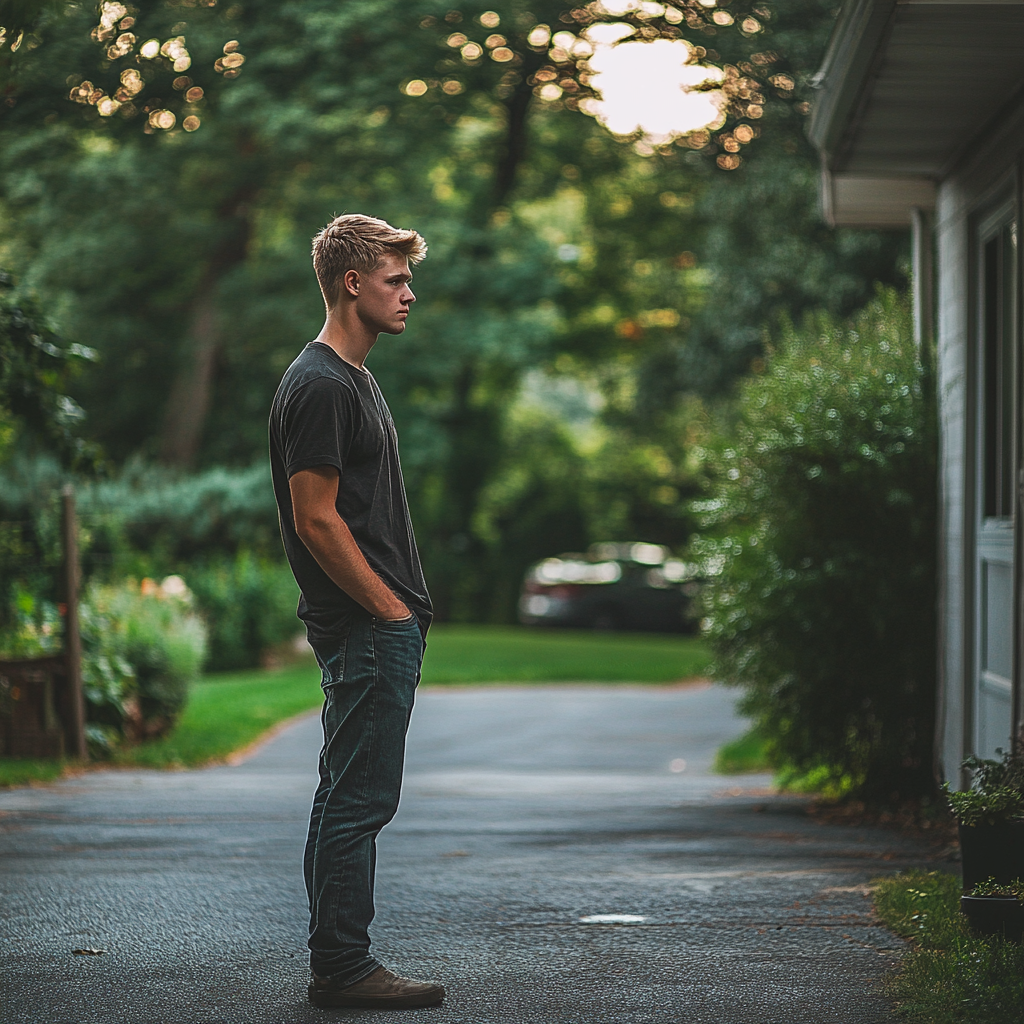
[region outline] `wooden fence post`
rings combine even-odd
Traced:
[[[66,609],[65,622],[65,654],[72,738],[75,748],[72,753],[83,760],[88,757],[85,729],[85,712],[82,685],[81,662],[81,645],[78,614],[78,600],[80,580],[80,570],[77,537],[77,523],[74,487],[67,483],[62,492],[62,523]]]

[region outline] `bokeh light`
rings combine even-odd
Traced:
[[[176,122],[176,116],[172,111],[165,109],[151,111],[148,120],[150,127],[166,130],[173,128]]]
[[[587,61],[592,73],[591,82],[602,98],[585,100],[580,108],[595,117],[616,135],[631,135],[639,130],[649,142],[660,143],[706,127],[719,127],[724,121],[724,95],[719,91],[691,91],[703,83],[720,81],[725,77],[721,70],[692,62],[693,55],[687,42],[661,39],[649,42],[627,40],[633,29],[624,24],[592,26],[587,32],[587,38],[595,47],[594,55]]]

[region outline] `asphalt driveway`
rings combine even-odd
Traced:
[[[804,815],[801,800],[770,795],[767,777],[722,778],[708,772],[716,746],[743,730],[732,710],[733,693],[714,687],[553,686],[428,689],[421,692],[411,731],[406,786],[398,817],[380,839],[376,954],[399,971],[443,979],[450,996],[442,1009],[397,1013],[315,1010],[306,1004],[305,922],[299,862],[318,749],[316,717],[295,722],[241,765],[190,772],[101,771],[48,787],[0,793],[0,1020],[5,1024],[209,1024],[232,1021],[268,1024],[345,1019],[457,1022],[727,1024],[870,1024],[895,1020],[877,987],[900,943],[873,922],[865,885],[878,874],[927,863],[927,850],[890,831],[820,824]],[[637,920],[605,924],[600,915],[626,915]]]

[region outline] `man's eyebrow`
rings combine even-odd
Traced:
[[[412,282],[413,275],[402,272],[398,272],[387,277],[386,280],[392,280],[401,279]]]

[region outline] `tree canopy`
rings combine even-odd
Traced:
[[[679,545],[690,531],[682,505],[697,471],[688,453],[693,396],[721,395],[761,357],[765,335],[783,317],[822,307],[840,316],[863,304],[877,283],[899,283],[902,236],[828,229],[816,215],[816,160],[802,134],[812,76],[831,25],[831,8],[821,0],[706,6],[696,0],[575,6],[550,0],[479,3],[293,0],[148,0],[134,4],[52,4],[33,12],[16,51],[9,32],[2,53],[6,98],[0,109],[0,261],[41,297],[60,332],[100,354],[70,392],[89,414],[84,427],[117,464],[139,456],[183,468],[248,464],[264,456],[266,410],[283,369],[318,328],[323,310],[309,263],[309,238],[335,212],[361,210],[422,231],[431,248],[415,282],[420,299],[405,336],[383,339],[369,362],[392,402],[427,567],[442,614],[507,616],[510,598],[492,594],[513,587],[525,561],[614,533]],[[686,40],[691,58],[717,70],[724,97],[721,124],[673,139],[616,138],[595,117],[586,30],[600,21],[627,25],[636,41]]]

